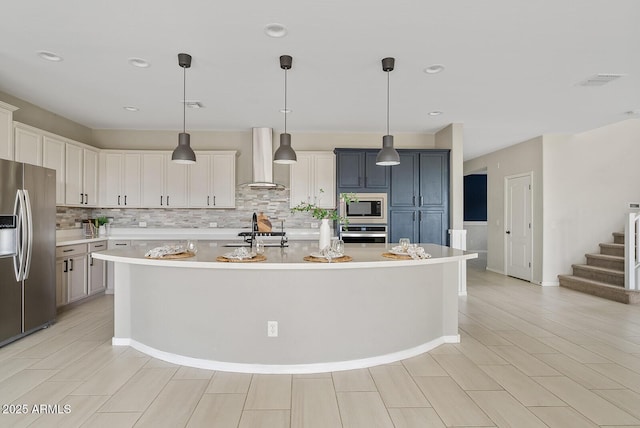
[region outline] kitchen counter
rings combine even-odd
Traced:
[[[206,228],[201,229],[187,228],[112,228],[109,235],[105,235],[94,238],[85,238],[82,230],[78,229],[60,230],[56,232],[56,246],[93,242],[104,240],[142,240],[149,241],[154,240],[161,241],[184,240],[199,240],[206,241],[211,240],[215,241],[220,240],[240,240],[238,233],[250,230],[247,228]],[[317,240],[319,236],[319,229],[284,229],[289,240]],[[280,231],[277,228],[273,231]]]
[[[312,373],[361,368],[393,362],[423,353],[444,343],[458,342],[458,286],[463,264],[475,254],[436,245],[423,245],[433,258],[419,261],[385,259],[380,255],[390,247],[384,244],[346,244],[345,253],[353,257],[353,261],[344,263],[322,263],[304,262],[303,257],[316,249],[315,242],[293,242],[289,248],[266,248],[267,261],[251,263],[215,262],[216,256],[234,250],[221,244],[200,246],[197,255],[191,259],[171,260],[148,260],[143,255],[151,246],[131,247],[95,253],[93,257],[114,262],[115,270],[114,346],[130,346],[153,357],[177,364],[214,370],[254,373]],[[277,322],[276,337],[268,337],[268,322]]]

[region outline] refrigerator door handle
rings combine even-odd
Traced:
[[[32,215],[31,204],[28,190],[24,190],[23,193],[25,202],[26,212],[26,216],[27,224],[26,222],[27,234],[27,246],[23,279],[28,279],[30,270],[32,256],[33,240],[33,219]]]
[[[22,190],[17,190],[14,206],[14,214],[17,219],[17,231],[16,254],[13,258],[14,271],[16,279],[16,281],[21,281],[23,272],[24,245],[23,241],[24,237],[23,228],[23,215]]]

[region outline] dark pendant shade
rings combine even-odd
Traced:
[[[190,146],[190,134],[182,132],[184,133],[179,133],[179,138],[178,145],[172,154],[172,161],[176,163],[187,164],[192,164],[196,162],[196,156],[194,152]]]
[[[393,135],[384,135],[383,138],[383,145],[382,149],[378,153],[376,159],[376,164],[383,166],[391,166],[400,164],[400,160],[399,155],[393,145]]]
[[[287,133],[282,133],[284,134],[280,134],[280,145],[276,151],[274,155],[274,163],[283,164],[292,164],[297,162],[297,158],[295,152],[291,146],[291,134]]]

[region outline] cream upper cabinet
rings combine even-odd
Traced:
[[[315,204],[323,208],[332,209],[336,207],[335,181],[335,153],[326,151],[296,151],[297,158],[297,162],[290,165],[290,207],[293,207],[302,202],[306,202]]]
[[[196,152],[197,163],[188,166],[189,174],[189,207],[200,208],[235,208],[235,185],[236,181],[235,177],[236,155],[236,151],[226,151],[222,152]]]
[[[98,180],[98,151],[74,144],[67,143],[66,147],[65,160],[66,171],[65,176],[66,185],[65,202],[67,205],[78,206],[97,206]]]
[[[150,208],[177,208],[186,207],[188,198],[187,191],[187,166],[182,164],[177,164],[171,161],[171,152],[153,152],[143,154],[142,161],[142,206]]]
[[[56,138],[45,135],[43,138],[43,159],[42,166],[56,170],[56,205],[65,205],[65,156],[66,142],[61,139]]]
[[[139,207],[141,204],[141,177],[142,155],[138,153],[102,151],[100,155],[100,205],[107,207]]]
[[[15,148],[14,157],[15,161],[40,166],[42,166],[42,133],[37,129],[17,123],[14,124],[14,140]]]
[[[13,113],[17,108],[1,101],[0,102],[0,159],[14,160],[14,138],[13,117]]]

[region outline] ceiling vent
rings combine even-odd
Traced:
[[[602,74],[597,74],[590,77],[585,80],[578,83],[578,86],[592,87],[595,86],[602,86],[608,83],[618,79],[624,76],[624,74],[600,73]]]

